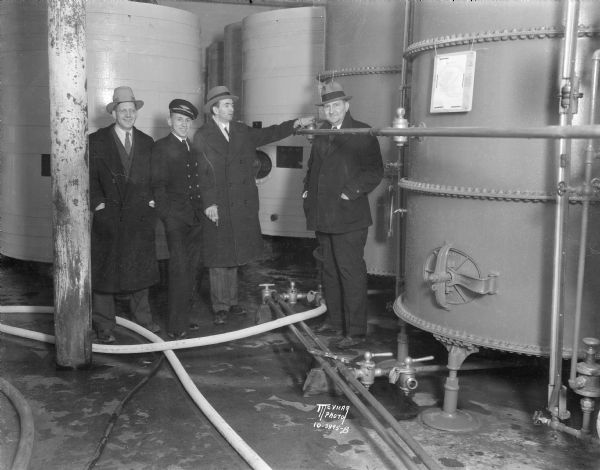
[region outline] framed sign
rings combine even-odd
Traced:
[[[468,51],[446,54],[436,55],[434,65],[430,112],[435,113],[466,112],[471,110],[473,93],[476,54],[475,51]]]

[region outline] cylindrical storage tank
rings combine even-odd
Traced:
[[[240,97],[234,112],[234,119],[239,121],[242,114],[241,107],[243,103],[243,82],[242,78],[243,62],[242,26],[242,21],[230,24],[224,28],[223,74],[223,84],[235,95]]]
[[[399,184],[406,192],[407,205],[405,294],[395,302],[394,311],[404,320],[454,344],[467,344],[532,355],[547,355],[550,349],[557,178],[559,141],[539,139],[428,137],[410,140],[407,175]],[[431,127],[539,127],[558,124],[564,26],[563,8],[566,2],[541,0],[471,1],[448,1],[414,2],[414,40],[405,52],[412,62],[411,125]],[[592,0],[582,0],[576,69],[583,95],[573,124],[585,124],[589,118],[592,52],[600,46],[600,4]],[[600,207],[592,203],[587,251],[582,326],[585,336],[600,336],[597,308],[600,298],[597,284],[600,273]],[[565,280],[565,356],[572,353],[573,318],[581,215],[581,206],[574,195],[568,211],[570,226],[566,239],[567,269]],[[585,141],[573,141],[571,186],[581,186]]]
[[[53,261],[52,218],[49,160],[50,148],[47,5],[44,1],[25,0],[18,2],[0,2],[1,67],[0,72],[0,119],[2,123],[1,155],[0,220],[0,254],[20,259],[47,262]],[[90,133],[113,122],[105,107],[111,101],[114,87],[125,85],[131,86],[137,98],[146,102],[138,115],[136,127],[157,139],[168,134],[168,103],[176,97],[199,103],[202,82],[201,75],[200,25],[196,15],[178,9],[138,3],[92,0],[87,5],[87,32],[88,125]],[[166,244],[159,230],[158,245],[159,258],[167,258]]]
[[[216,40],[207,49],[206,53],[207,71],[206,88],[208,90],[216,86],[223,85],[223,70],[224,48],[224,42],[221,40]]]
[[[353,117],[374,127],[390,127],[401,101],[400,78],[402,58],[405,6],[406,2],[394,0],[328,0],[327,5],[326,48],[326,69],[320,73],[321,80],[333,78],[343,86],[345,93],[353,97],[350,103],[350,112]],[[385,175],[379,186],[369,195],[373,224],[370,228],[365,248],[365,261],[370,274],[395,275],[396,238],[389,233],[394,224],[390,218],[397,178],[395,167],[387,165]],[[398,151],[392,139],[379,138],[384,164],[397,163]]]
[[[316,81],[315,77],[324,64],[325,10],[321,7],[301,7],[253,14],[243,19],[243,119],[247,124],[264,127],[290,119],[314,114]],[[310,144],[305,136],[291,136],[280,141],[260,148],[259,155],[260,166],[257,175],[260,203],[259,217],[263,234],[286,236],[314,236],[313,232],[307,232],[301,197],[306,167],[310,153]]]

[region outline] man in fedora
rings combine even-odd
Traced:
[[[90,175],[90,201],[93,214],[91,241],[91,257],[93,300],[93,323],[99,342],[110,343],[115,341],[113,334],[115,323],[115,300],[126,301],[133,318],[140,324],[156,334],[161,328],[153,321],[148,300],[148,288],[158,281],[158,270],[155,246],[155,230],[156,218],[150,180],[150,161],[153,139],[134,127],[138,111],[145,103],[136,99],[130,87],[123,86],[114,89],[113,99],[106,107],[106,111],[113,116],[115,122],[108,127],[100,129],[89,136]]]
[[[263,247],[258,216],[259,206],[258,192],[255,180],[255,163],[257,147],[282,139],[292,134],[296,128],[303,127],[314,121],[314,117],[305,117],[262,128],[252,128],[242,123],[233,121],[234,103],[239,99],[224,86],[216,86],[208,91],[204,111],[209,116],[204,124],[194,136],[194,146],[202,166],[203,192],[202,196],[206,216],[204,228],[204,245],[205,265],[209,267],[211,294],[215,325],[225,323],[227,314],[245,314],[244,309],[238,304],[237,279],[238,267],[260,257]]]
[[[355,346],[363,342],[367,331],[367,277],[366,266],[363,258],[368,229],[372,222],[367,194],[378,186],[383,176],[382,156],[377,138],[369,135],[338,134],[334,135],[319,135],[314,138],[304,184],[303,201],[308,230],[314,230],[319,244],[318,254],[321,259],[323,288],[328,311],[326,323],[319,329],[323,332],[327,330],[343,337],[334,345],[342,349]],[[331,80],[321,88],[321,106],[326,122],[322,129],[369,128],[367,124],[354,120],[349,112],[351,96],[346,95],[340,84]]]
[[[152,177],[152,186],[156,202],[156,209],[164,224],[169,252],[168,271],[168,309],[167,332],[170,337],[177,339],[184,337],[188,329],[193,330],[199,329],[199,324],[192,320],[192,310],[194,303],[194,292],[200,285],[203,266],[202,221],[204,217],[201,194],[198,162],[191,152],[191,144],[189,137],[193,121],[198,117],[198,110],[191,102],[181,99],[174,99],[169,104],[169,116],[167,121],[171,131],[169,135],[159,140],[154,144],[151,163]]]

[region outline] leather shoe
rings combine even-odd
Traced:
[[[184,331],[180,332],[173,332],[167,333],[167,335],[170,339],[175,340],[183,339],[186,335],[187,333]]]
[[[246,314],[246,310],[242,307],[239,305],[234,305],[229,308],[229,313],[235,315],[244,315]]]
[[[220,310],[215,313],[213,323],[216,325],[221,325],[226,323],[226,316],[227,312],[224,310]]]
[[[328,323],[323,323],[323,324],[315,328],[314,329],[315,332],[324,335],[338,336],[342,336],[342,330],[338,328],[336,328],[332,325]]]
[[[190,331],[196,331],[200,328],[198,323],[193,322],[191,323],[190,323],[188,328],[189,328]]]
[[[333,346],[338,349],[347,349],[360,345],[365,342],[365,338],[359,337],[354,337],[346,336],[339,341],[334,344]]]
[[[100,331],[97,333],[97,337],[95,342],[102,344],[111,344],[115,342],[116,340],[114,336],[108,331]]]

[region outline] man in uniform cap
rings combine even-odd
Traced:
[[[368,229],[372,222],[367,194],[378,186],[383,176],[383,166],[379,143],[376,137],[365,135],[340,134],[315,136],[313,142],[304,184],[304,209],[307,221],[307,230],[315,230],[319,245],[318,253],[322,263],[322,279],[327,309],[327,320],[321,331],[328,329],[343,337],[335,344],[342,349],[356,346],[365,339],[367,328],[367,275],[365,263],[363,258]],[[332,81],[323,85],[321,93],[321,104],[326,121],[322,129],[369,128],[367,124],[354,120],[349,111],[351,96],[347,96],[339,83]]]
[[[244,309],[238,304],[237,277],[238,267],[258,258],[262,255],[263,245],[258,217],[259,201],[255,178],[256,148],[292,135],[295,129],[313,122],[313,116],[294,119],[264,128],[252,128],[242,123],[233,121],[234,103],[238,98],[224,86],[216,86],[208,91],[204,111],[210,116],[194,136],[194,148],[198,153],[202,168],[201,177],[205,183],[203,187],[203,201],[206,216],[204,245],[205,263],[209,268],[211,295],[215,324],[225,324],[227,314],[245,314]]]
[[[192,121],[198,117],[198,109],[188,101],[181,99],[173,99],[169,105],[169,116],[167,121],[171,130],[170,134],[154,143],[152,154],[152,186],[155,197],[157,211],[164,224],[169,252],[168,271],[168,309],[167,332],[170,337],[177,339],[184,337],[188,329],[196,330],[200,327],[193,318],[194,294],[199,290],[203,266],[203,235],[202,222],[204,218],[201,194],[198,163],[191,151],[191,143],[188,136],[192,127]],[[203,301],[198,297],[201,308]]]
[[[113,330],[116,324],[116,309],[115,300],[125,300],[129,305],[130,312],[138,323],[155,333],[160,331],[159,325],[153,322],[148,300],[148,288],[158,281],[158,267],[155,245],[155,232],[156,218],[150,180],[150,159],[153,139],[134,127],[138,111],[145,103],[136,99],[130,87],[122,86],[114,90],[113,99],[106,107],[106,111],[114,117],[114,123],[89,135],[90,171],[90,201],[93,214],[91,241],[91,256],[93,303],[93,323],[99,342],[108,343],[114,342]]]

